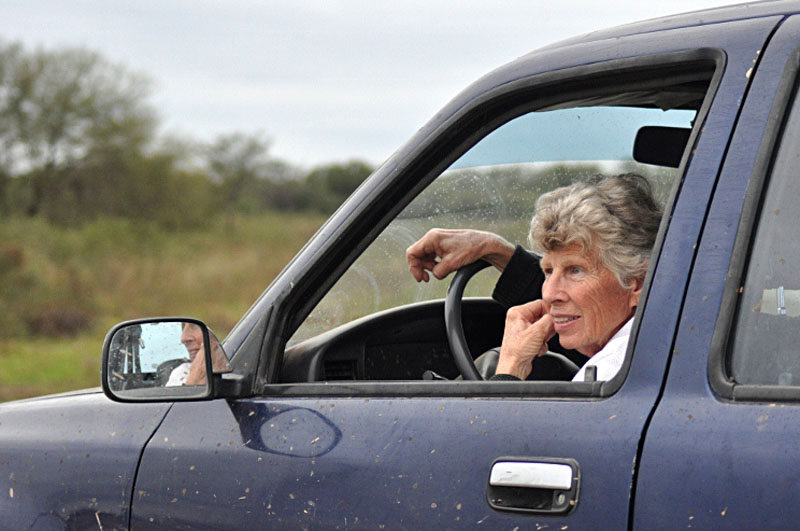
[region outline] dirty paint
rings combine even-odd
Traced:
[[[0,527],[11,529],[32,528],[49,500],[58,500],[60,507],[45,510],[65,528],[97,528],[115,529],[127,527],[129,508],[138,455],[160,421],[169,409],[169,404],[142,404],[132,408],[109,400],[97,391],[49,400],[26,401],[0,405],[0,477],[5,478],[0,484],[8,494],[7,502],[0,501]],[[25,496],[20,495],[19,485],[36,485],[35,489],[23,491]],[[60,415],[53,415],[52,407],[57,405]],[[16,505],[6,506],[13,501]]]

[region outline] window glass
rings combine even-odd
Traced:
[[[730,370],[735,381],[742,384],[800,386],[800,245],[794,229],[800,225],[800,179],[797,172],[800,140],[800,119],[796,106],[784,132],[773,169],[770,176],[749,258],[748,268],[743,286],[731,351]]]
[[[636,107],[595,106],[531,112],[512,120],[488,135],[458,159],[415,199],[400,214],[356,261],[321,301],[292,337],[291,345],[368,314],[410,303],[444,297],[448,282],[416,283],[408,271],[404,250],[432,228],[468,228],[492,231],[513,242],[525,245],[530,220],[536,199],[544,192],[599,173],[611,175],[626,172],[637,172],[650,179],[662,204],[667,200],[677,169],[638,163],[632,157],[635,135],[642,126],[664,126],[690,128],[696,112],[692,110],[670,110]],[[492,270],[475,277],[468,287],[466,296],[489,296],[499,274]]]

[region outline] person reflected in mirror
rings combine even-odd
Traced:
[[[202,329],[198,324],[186,322],[182,324],[181,342],[187,350],[188,358],[184,362],[173,369],[165,386],[198,385],[204,385],[206,381],[206,376],[203,335]],[[214,372],[226,372],[231,370],[226,356],[215,335],[209,330],[212,362],[212,368]]]
[[[561,351],[583,367],[572,380],[583,381],[587,366],[596,366],[598,380],[608,380],[616,374],[623,363],[633,318],[639,299],[662,214],[648,181],[640,175],[630,173],[611,177],[598,176],[543,194],[537,201],[529,233],[530,252],[492,233],[472,230],[432,229],[406,251],[409,270],[417,281],[429,281],[431,275],[439,279],[467,264],[483,258],[503,273],[491,296],[508,308],[499,359],[494,380],[522,380],[531,375],[533,359],[551,349]],[[557,344],[550,340],[557,335]],[[584,359],[575,359],[575,352]]]

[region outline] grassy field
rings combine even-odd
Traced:
[[[222,217],[207,230],[190,232],[170,232],[153,225],[142,225],[123,220],[105,219],[77,228],[56,227],[37,220],[5,219],[0,224],[0,329],[0,401],[88,387],[98,387],[102,341],[108,329],[117,322],[137,317],[161,315],[188,315],[206,321],[222,338],[324,220],[322,215],[277,214]]]

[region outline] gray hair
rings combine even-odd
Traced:
[[[533,251],[542,254],[576,244],[580,245],[584,252],[593,252],[602,264],[612,272],[623,287],[629,287],[631,280],[644,277],[662,217],[662,211],[654,197],[650,183],[640,175],[631,173],[610,177],[598,175],[588,180],[553,190],[539,197],[536,204],[536,213],[531,221],[529,243]]]

